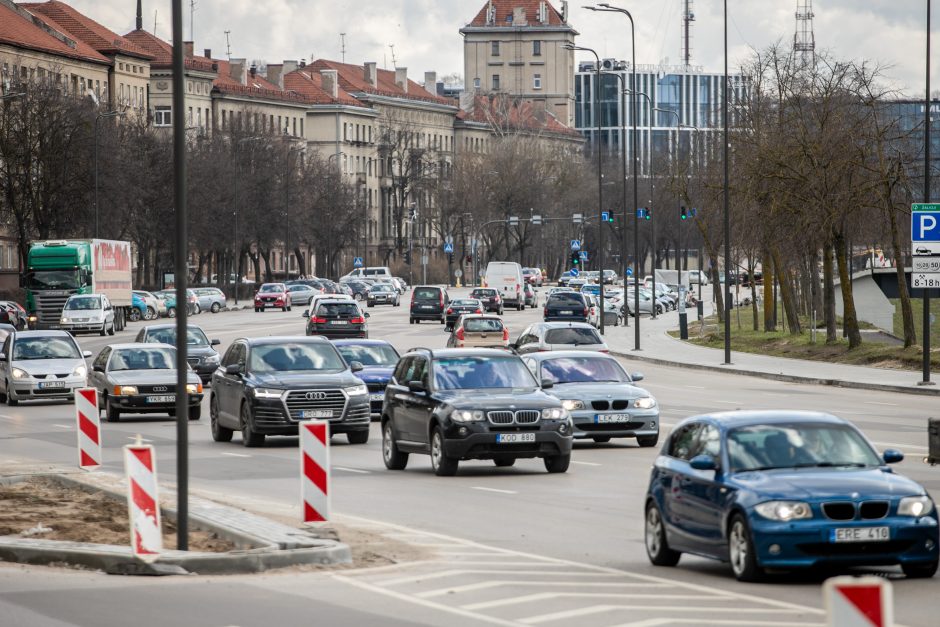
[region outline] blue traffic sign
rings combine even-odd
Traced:
[[[940,212],[928,212],[916,211],[912,213],[912,242],[940,242]]]
[[[354,260],[353,264],[355,268],[360,268],[364,265],[362,257],[355,257]]]
[[[453,244],[448,242],[444,244],[443,249],[444,253],[448,254],[452,254],[454,252],[454,248]]]
[[[588,252],[586,251],[580,251],[580,259],[584,261],[586,261],[589,259]]]
[[[633,275],[633,269],[630,267],[629,266],[626,270],[626,276],[628,277],[632,277]]]
[[[572,268],[570,271],[571,276],[574,277],[578,277],[580,273],[579,269],[577,268]]]
[[[571,240],[571,242],[570,246],[572,251],[579,251],[581,248],[581,244],[580,240]]]
[[[601,221],[604,222],[609,222],[610,220],[610,213],[608,212],[602,212],[601,215]]]

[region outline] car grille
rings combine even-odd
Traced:
[[[341,419],[345,409],[347,400],[345,395],[339,390],[295,390],[288,393],[286,403],[289,410],[291,420],[301,420],[300,412],[311,410],[333,410],[333,419]],[[306,394],[324,395],[324,398],[307,399]]]
[[[607,410],[609,407],[609,401],[592,401],[591,405],[594,410]]]
[[[371,420],[371,409],[370,405],[360,405],[362,406],[357,406],[350,409],[348,414],[345,416],[345,420],[349,422],[353,422],[361,420]]]
[[[176,385],[137,385],[138,391],[141,394],[174,394],[176,390]]]
[[[885,501],[869,501],[861,503],[859,510],[860,517],[867,520],[884,518],[888,513],[889,507],[889,503]]]
[[[825,515],[832,520],[851,520],[855,518],[855,504],[850,502],[831,502],[822,504],[822,509]]]
[[[368,383],[367,387],[370,393],[375,393],[384,392],[388,384],[382,383]]]
[[[266,426],[281,425],[285,424],[285,415],[282,409],[276,406],[259,405],[254,408],[254,420],[257,425],[262,426]]]
[[[639,421],[637,422],[601,424],[589,423],[581,424],[577,424],[576,429],[586,432],[605,432],[612,431],[635,430],[643,428],[647,423],[644,421]]]
[[[198,357],[196,358],[187,358],[187,363],[191,366],[195,366],[199,364],[200,360]]]
[[[34,374],[33,377],[40,380],[57,378],[61,379],[70,376],[67,374],[61,374],[55,373],[57,374]]]
[[[503,411],[491,411],[486,414],[491,424],[499,426],[504,426],[514,424],[523,425],[527,425],[535,424],[539,421],[541,413],[539,410],[526,410],[510,411],[507,410]]]
[[[71,390],[67,387],[62,387],[60,388],[48,388],[36,389],[32,390],[32,394],[37,396],[44,395],[54,395],[71,394]]]
[[[40,325],[44,325],[49,324],[54,325],[59,323],[64,306],[70,295],[67,293],[63,295],[48,295],[36,294],[36,311]]]
[[[630,404],[628,400],[614,400],[611,407],[615,410],[620,410],[627,409]]]

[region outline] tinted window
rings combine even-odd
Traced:
[[[13,348],[12,360],[55,359],[81,359],[81,353],[73,340],[69,337],[57,336],[21,337],[16,339]]]
[[[262,286],[259,291],[265,293],[272,293],[283,292],[284,288],[280,285],[276,284],[268,284]]]
[[[360,313],[359,307],[354,303],[350,302],[348,303],[321,303],[318,307],[317,314],[323,316],[358,316]]]
[[[740,471],[779,468],[825,466],[878,466],[882,461],[859,433],[847,425],[805,423],[792,425],[756,425],[734,429],[728,433],[728,451],[732,471]]]
[[[570,293],[562,292],[553,294],[549,297],[548,306],[564,307],[566,306],[571,307],[584,308],[584,302],[583,297],[576,293],[572,292]]]
[[[478,300],[470,299],[458,299],[451,302],[451,306],[456,307],[478,307],[480,303]]]
[[[115,350],[111,358],[109,369],[113,371],[169,369],[174,369],[175,351],[169,349],[155,348],[132,348]]]
[[[416,288],[414,292],[414,299],[427,299],[440,300],[440,290],[437,288]]]
[[[713,425],[708,424],[702,429],[695,447],[690,456],[693,457],[704,454],[714,458],[718,458],[720,454],[720,432],[718,428]]]
[[[403,385],[407,385],[408,381],[407,376],[413,365],[415,357],[407,357],[400,360],[394,372],[393,377],[396,383]]]
[[[361,363],[365,366],[389,366],[393,365],[398,361],[399,357],[397,353],[392,346],[385,344],[378,345],[345,345],[337,346],[337,349],[347,362],[350,363],[357,361]]]
[[[176,344],[176,328],[153,329],[147,333],[146,341],[154,343],[163,343],[172,345]],[[187,344],[191,346],[204,346],[209,345],[209,340],[203,331],[198,328],[187,328]]]
[[[554,383],[607,382],[616,382],[629,383],[630,379],[617,362],[611,359],[588,357],[578,357],[574,358],[560,358],[547,360],[542,363],[541,379],[551,379]]]
[[[71,297],[66,303],[64,310],[96,310],[101,307],[100,300],[97,296],[84,296],[82,297]]]
[[[326,344],[287,343],[283,344],[259,345],[252,348],[249,363],[249,369],[256,373],[311,371],[322,371],[337,372],[345,370],[346,366],[342,359],[332,345]]]
[[[697,437],[703,426],[701,423],[693,423],[680,428],[673,436],[670,445],[668,454],[672,457],[683,460],[689,460],[696,444]]]
[[[496,290],[490,289],[475,289],[471,294],[472,297],[479,298],[488,298],[492,297],[496,295]]]
[[[591,344],[600,344],[604,342],[593,329],[587,328],[563,328],[561,329],[551,329],[547,331],[545,338],[545,342],[549,344],[570,344],[574,345]]]
[[[434,376],[435,386],[439,389],[484,389],[507,388],[534,388],[536,384],[532,375],[519,358],[511,357],[456,357],[439,359],[434,362]]]
[[[479,332],[483,333],[488,332],[501,332],[503,329],[503,325],[501,320],[493,318],[472,318],[463,321],[463,329],[468,332]]]

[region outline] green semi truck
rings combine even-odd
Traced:
[[[26,270],[21,277],[21,286],[25,291],[25,304],[31,329],[55,329],[59,326],[65,302],[72,294],[104,294],[115,307],[115,329],[123,330],[132,302],[132,278],[131,247],[129,242],[94,239],[90,240],[57,240],[33,242],[28,252]]]

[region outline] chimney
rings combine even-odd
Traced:
[[[301,59],[299,64],[300,68],[305,68],[306,66],[306,60],[302,59]]]
[[[406,93],[408,92],[408,85],[407,68],[395,68],[395,83],[400,89]]]
[[[331,95],[333,99],[338,99],[338,71],[330,69],[330,70],[320,70],[322,89]]]
[[[288,74],[297,70],[298,68],[298,62],[295,60],[284,60],[283,65],[283,69],[282,71],[284,75]]]
[[[257,74],[257,67],[254,63],[250,66],[249,71],[251,78],[255,78]]]
[[[246,59],[242,58],[242,59],[230,59],[229,73],[231,78],[244,86],[247,82],[247,64]]]
[[[539,21],[542,25],[547,25],[549,21],[548,14],[549,16],[547,2],[543,0],[539,4],[539,13],[538,17]]]
[[[208,49],[204,49],[204,57],[211,59],[212,57],[212,53],[211,49],[207,48]]]
[[[192,58],[194,55],[194,43],[191,41],[183,41],[184,51],[184,58]]]
[[[142,0],[137,0],[136,25],[136,30],[140,31],[143,30],[142,11]]]
[[[284,82],[283,65],[279,64],[268,64],[266,72],[267,72],[266,77],[269,82],[276,84],[282,89],[284,89]]]
[[[434,95],[437,95],[437,77],[436,72],[425,72],[424,81],[424,86],[425,90]]]
[[[513,10],[513,17],[512,26],[518,27],[523,26],[527,26],[526,11],[524,7],[515,7]]]
[[[567,23],[568,15],[568,0],[562,0],[561,4],[562,8],[561,10],[562,18],[562,23]]]
[[[377,87],[377,62],[365,62],[364,65],[364,81],[369,85],[373,87]]]

